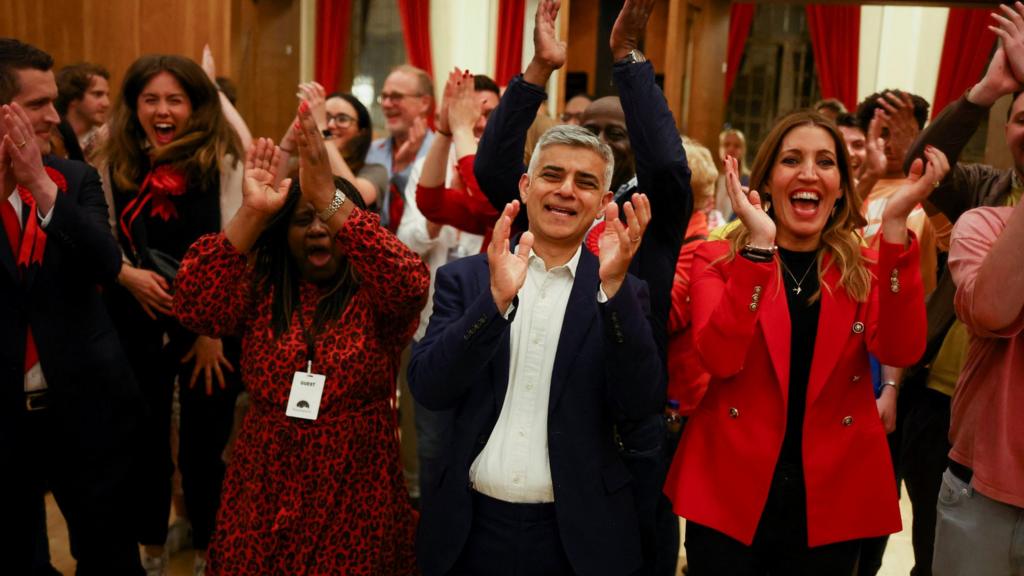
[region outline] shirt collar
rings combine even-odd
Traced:
[[[573,256],[563,265],[554,267],[548,270],[543,259],[532,250],[528,259],[528,264],[531,269],[540,272],[554,272],[563,269],[567,270],[571,278],[575,278],[576,273],[580,258],[582,249],[582,243],[577,249]]]

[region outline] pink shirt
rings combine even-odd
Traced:
[[[950,458],[974,470],[972,484],[979,492],[995,500],[1018,507],[1024,507],[1024,332],[1024,311],[1007,327],[995,333],[980,328],[976,320],[975,284],[979,269],[1015,208],[1006,207],[984,207],[968,211],[960,217],[953,231],[948,264],[957,288],[955,303],[957,315],[971,333],[968,355],[956,387],[952,403],[950,438],[952,445]]]

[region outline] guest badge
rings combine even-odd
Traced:
[[[308,362],[306,372],[298,371],[294,375],[287,408],[286,416],[311,420],[316,420],[326,379],[324,375],[312,373],[312,363]]]

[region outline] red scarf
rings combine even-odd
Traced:
[[[27,268],[33,264],[39,264],[43,263],[46,241],[46,233],[39,224],[36,214],[36,202],[30,191],[21,185],[17,185],[16,190],[22,200],[23,212],[27,210],[30,215],[25,221],[25,226],[21,237],[20,246],[16,255],[16,260],[19,268]],[[49,178],[57,185],[59,192],[66,193],[67,189],[67,183],[65,177],[59,171],[46,165],[45,170]]]
[[[128,240],[133,250],[136,250],[131,230],[133,224],[143,211],[146,205],[150,204],[150,216],[160,218],[165,221],[178,218],[178,213],[171,197],[183,195],[186,191],[186,177],[182,172],[167,164],[154,167],[147,175],[140,186],[137,196],[127,204],[121,214],[120,219],[121,231]]]

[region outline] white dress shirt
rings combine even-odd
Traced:
[[[581,252],[582,245],[567,263],[548,270],[543,260],[535,254],[530,255],[526,279],[518,294],[518,305],[511,325],[509,381],[501,412],[487,443],[470,468],[470,479],[476,491],[503,501],[519,503],[542,503],[554,501],[548,449],[548,411],[552,373],[565,314]]]
[[[42,390],[47,388],[44,376],[41,368],[41,364],[38,362],[24,374],[24,392],[32,392]],[[18,223],[22,222],[23,203],[16,190],[9,195],[8,200],[18,218]],[[53,206],[46,215],[38,214],[40,221],[40,226],[45,229],[51,220],[53,213]],[[13,256],[16,262],[18,255],[14,254]]]

